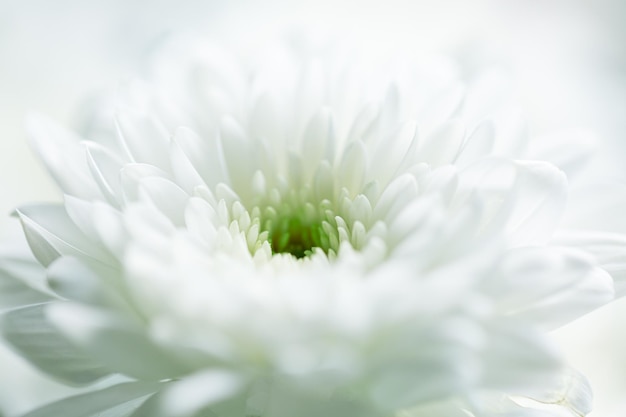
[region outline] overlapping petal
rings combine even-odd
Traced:
[[[265,62],[248,66],[211,47],[191,41],[181,47],[169,45],[157,63],[152,85],[131,85],[106,135],[83,139],[42,118],[32,122],[33,145],[65,194],[64,204],[26,206],[16,210],[33,254],[47,270],[43,304],[22,307],[6,314],[4,334],[10,342],[41,369],[73,383],[87,383],[109,374],[121,374],[132,380],[33,411],[32,416],[80,415],[76,411],[90,401],[90,412],[114,416],[333,416],[454,415],[533,416],[554,415],[509,400],[518,395],[586,414],[588,399],[585,383],[563,384],[569,372],[543,333],[611,300],[614,278],[622,276],[623,235],[566,231],[561,222],[570,216],[568,176],[580,165],[586,146],[553,161],[536,159],[553,153],[554,148],[533,146],[517,114],[501,107],[503,76],[494,72],[465,87],[448,59],[423,63],[391,76],[378,65],[360,65],[330,56],[299,56],[280,50]]]

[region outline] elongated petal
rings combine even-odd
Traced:
[[[33,253],[43,265],[48,265],[60,255],[71,255],[84,256],[103,261],[110,261],[110,255],[87,238],[71,220],[63,206],[50,204],[51,205],[36,205],[20,207],[16,211],[21,221]]]
[[[58,304],[50,307],[49,313],[51,321],[69,337],[73,342],[87,350],[111,369],[144,380],[158,380],[175,378],[188,372],[190,368],[174,356],[169,354],[158,346],[147,337],[142,329],[131,324],[92,308],[69,304]]]
[[[40,115],[32,115],[27,122],[27,127],[32,146],[37,154],[41,158],[54,179],[64,193],[83,197],[101,199],[102,195],[92,178],[86,160],[84,147],[80,144],[81,138],[75,134],[62,128],[50,119]]]
[[[64,399],[38,409],[26,414],[22,417],[93,417],[97,416],[118,417],[125,417],[129,415],[128,404],[133,408],[153,394],[161,388],[163,384],[154,382],[130,382],[112,386],[104,389],[75,396]]]
[[[523,248],[510,251],[503,257],[503,271],[488,282],[485,291],[492,292],[498,301],[496,305],[506,313],[534,321],[539,324],[550,328],[564,323],[585,313],[603,305],[613,299],[613,287],[611,278],[607,273],[596,267],[593,257],[582,251],[559,247],[542,247],[540,248]]]
[[[52,304],[39,304],[10,311],[4,315],[2,326],[3,334],[7,341],[40,370],[70,384],[87,384],[102,378],[110,373],[106,368],[69,342],[46,317],[45,308]]]
[[[197,413],[233,396],[242,388],[243,381],[240,377],[228,372],[216,370],[208,370],[199,372],[169,386],[146,402],[132,417],[192,417],[198,415]]]

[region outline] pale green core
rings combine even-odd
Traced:
[[[295,205],[284,204],[277,208],[267,207],[263,212],[261,224],[261,231],[267,232],[267,237],[274,254],[290,254],[299,259],[312,255],[315,249],[319,249],[329,256],[338,251],[339,242],[334,215],[328,206],[330,205],[328,201],[324,201],[316,208],[311,204],[299,204]]]

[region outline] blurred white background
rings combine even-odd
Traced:
[[[7,216],[15,206],[25,202],[59,200],[57,190],[27,149],[23,125],[24,117],[30,111],[43,112],[66,124],[73,124],[86,96],[114,90],[118,81],[138,72],[153,47],[169,33],[183,31],[261,44],[268,36],[305,27],[314,33],[330,32],[350,36],[373,50],[394,50],[398,53],[425,54],[443,50],[467,58],[467,51],[478,52],[480,59],[467,59],[468,67],[498,62],[513,71],[534,132],[573,126],[589,128],[603,138],[592,168],[594,175],[626,182],[626,53],[626,0],[408,0],[362,1],[216,0],[211,1],[189,0],[84,1],[76,0],[0,0],[0,187],[0,236],[7,238],[20,232],[15,221]],[[596,416],[626,416],[626,336],[619,330],[626,327],[626,302],[620,301],[558,331],[556,336],[574,365],[588,375],[596,391]],[[64,389],[38,375],[0,344],[0,410],[10,417],[61,394]]]

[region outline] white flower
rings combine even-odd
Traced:
[[[149,86],[132,86],[118,108],[114,134],[102,130],[87,141],[39,116],[29,124],[35,148],[65,194],[64,204],[24,206],[17,211],[34,256],[48,270],[47,302],[13,310],[5,316],[4,335],[23,355],[43,370],[69,383],[88,384],[114,373],[93,392],[45,407],[28,415],[35,416],[245,416],[279,417],[433,415],[541,415],[532,406],[522,407],[511,399],[527,398],[586,414],[591,396],[584,378],[566,368],[544,333],[612,299],[613,283],[596,252],[581,248],[609,239],[604,235],[559,230],[569,191],[565,170],[573,170],[583,153],[571,139],[556,167],[533,152],[520,119],[502,104],[500,77],[492,73],[466,87],[449,61],[439,60],[415,66],[389,65],[393,72],[371,62],[340,58],[330,53],[268,53],[260,64],[241,64],[211,46],[189,42],[166,49]],[[612,236],[611,250],[622,245],[624,237]]]

